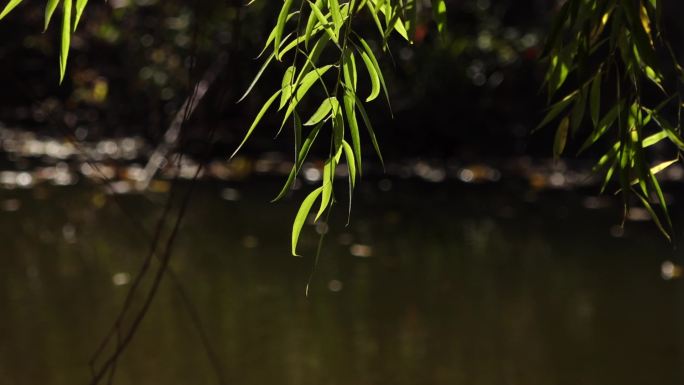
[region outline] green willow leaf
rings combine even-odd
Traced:
[[[379,77],[377,72],[371,60],[366,52],[360,52],[362,58],[365,64],[370,78],[371,84],[371,94],[367,97],[366,102],[369,102],[377,98],[380,92],[380,86]]]
[[[293,0],[285,0],[279,14],[276,25],[274,39],[274,49],[275,55],[277,60],[280,61],[281,57],[279,54],[280,44],[285,25],[288,17],[290,7],[291,7]]]
[[[578,151],[578,154],[582,153],[604,135],[613,124],[617,118],[619,109],[622,102],[617,102],[615,106],[600,120],[596,128],[592,132],[591,134],[585,141]]]
[[[308,44],[311,37],[312,37],[315,24],[316,24],[317,18],[315,14],[312,9],[312,11],[309,15],[305,29],[305,47],[308,48]],[[323,0],[316,0],[315,6],[320,9],[324,5]]]
[[[322,191],[320,207],[315,218],[316,222],[329,206],[331,204],[334,180],[335,170],[339,161],[342,151],[341,145],[340,148],[336,151],[335,155],[326,160],[323,170]]]
[[[282,90],[278,90],[266,101],[256,116],[247,132],[242,141],[233,153],[230,158],[232,159],[242,147],[246,142],[268,109],[280,94]]]
[[[60,84],[62,83],[66,72],[67,60],[70,46],[71,28],[72,0],[64,0],[63,5],[63,21],[61,38],[60,59]]]
[[[304,200],[301,205],[297,213],[293,224],[292,233],[291,251],[293,256],[298,256],[296,249],[298,242],[299,237],[303,226],[310,211],[315,201],[321,193],[324,188],[320,187],[311,192]]]
[[[636,196],[640,199],[644,207],[649,213],[654,222],[663,235],[670,241],[671,239],[670,234],[666,230],[662,224],[657,214],[656,214],[648,200],[636,191],[632,190]]]
[[[601,89],[601,85],[602,77],[601,72],[598,72],[592,81],[591,85],[590,94],[590,113],[592,122],[595,128],[597,126],[599,119],[600,109]]]
[[[22,3],[23,0],[10,0],[8,3],[0,13],[0,20],[1,20],[8,14],[17,6],[21,3]]]
[[[556,132],[554,141],[553,152],[554,158],[558,158],[562,153],[565,147],[567,139],[568,133],[569,123],[570,125],[569,117],[566,116],[565,118],[561,120]]]
[[[322,121],[330,116],[332,110],[336,110],[339,104],[338,100],[334,97],[330,97],[323,100],[321,104],[310,118],[303,126],[310,126],[315,125]]]
[[[343,19],[342,15],[340,11],[340,6],[338,0],[329,0],[329,7],[334,25],[335,29],[335,34],[338,35],[343,23]]]
[[[358,170],[360,175],[362,174],[361,142],[359,132],[358,123],[355,110],[355,98],[351,90],[346,90],[343,101],[351,138]]]
[[[356,103],[355,103],[358,110],[361,114],[363,120],[369,134],[371,141],[376,152],[384,170],[384,162],[377,139],[370,120],[367,115],[366,111],[361,101],[355,93],[354,95],[355,99]]]
[[[447,12],[446,5],[444,0],[431,0],[433,12],[433,16],[438,28],[439,33],[443,33],[446,27],[447,16]]]
[[[343,69],[344,81],[347,86],[352,88],[352,90],[356,91],[357,83],[357,73],[355,59],[354,55],[352,50],[347,49],[343,58]]]
[[[327,65],[325,66],[313,69],[304,76],[299,84],[294,97],[291,99],[285,114],[281,128],[285,123],[296,107],[312,86],[317,81],[333,66],[331,65]]]
[[[59,0],[49,0],[46,4],[44,20],[44,32],[47,30],[53,14],[59,4]]]
[[[271,202],[277,201],[283,198],[287,193],[292,185],[304,162],[307,157],[311,147],[324,123],[322,122],[313,128],[302,144],[295,163],[292,168],[285,184],[279,193]]]
[[[263,65],[262,65],[254,78],[245,92],[240,98],[238,101],[238,103],[245,99],[249,94],[258,81],[259,80],[266,69],[275,57],[275,53],[272,53],[265,61]]]
[[[74,21],[73,31],[75,32],[79,23],[80,20],[83,12],[88,2],[88,0],[76,0],[76,13]]]
[[[293,83],[293,79],[295,74],[296,68],[295,66],[289,66],[284,73],[283,78],[281,83],[281,87],[282,91],[279,106],[279,111],[283,108],[289,100],[292,94],[292,92],[295,86]]]
[[[354,150],[352,148],[349,143],[343,140],[342,144],[348,167],[350,183],[352,188],[355,186],[356,176],[356,163],[354,154]]]
[[[561,100],[550,107],[548,112],[544,118],[533,131],[534,132],[545,126],[567,108],[572,102],[579,92],[575,91],[569,94]]]
[[[386,84],[381,70],[378,62],[370,47],[364,39],[357,35],[357,37],[362,46],[364,51],[365,51],[372,63],[381,85],[388,105],[391,108],[389,96]]]
[[[312,11],[327,33],[335,44],[338,44],[338,37],[330,22],[328,21],[327,17],[316,4],[308,0],[307,0],[310,6]]]

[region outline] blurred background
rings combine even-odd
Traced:
[[[414,45],[390,39],[390,52],[379,56],[389,89],[392,111],[380,100],[368,106],[385,157],[385,171],[365,139],[364,175],[356,190],[349,219],[343,193],[330,220],[305,226],[299,249],[304,258],[289,256],[290,228],[300,200],[321,180],[320,165],[328,146],[317,147],[287,199],[271,205],[292,166],[292,135],[286,131],[274,141],[279,122],[274,115],[267,117],[238,156],[228,160],[264,100],[276,89],[286,64],[273,65],[245,101],[236,104],[263,63],[256,58],[274,22],[281,2],[261,0],[246,8],[242,1],[91,0],[73,39],[66,79],[59,85],[58,21],[43,34],[43,6],[22,3],[0,25],[0,384],[86,384],[90,377],[89,360],[113,323],[149,249],[170,192],[195,188],[173,249],[170,270],[131,345],[118,362],[114,384],[591,384],[684,384],[684,288],[680,279],[682,208],[678,201],[684,169],[676,164],[662,173],[675,224],[672,244],[659,234],[646,211],[635,205],[624,217],[620,199],[611,190],[598,196],[600,178],[589,171],[601,147],[583,156],[552,160],[553,129],[529,134],[543,116],[546,99],[540,89],[545,71],[538,58],[557,0],[448,0],[448,31],[440,36],[429,20],[418,26]],[[195,81],[210,78],[211,86],[177,139],[169,133]],[[681,51],[680,1],[665,1],[665,27],[676,52]],[[327,234],[306,296],[319,236]],[[672,150],[657,147],[653,160],[672,158]],[[587,131],[581,131],[567,153],[573,155]],[[371,22],[359,20],[359,28],[374,36]],[[179,168],[163,160],[183,154]],[[201,163],[206,163],[196,184],[191,181]],[[175,214],[161,228],[170,232]],[[139,307],[145,298],[141,293],[132,302]]]

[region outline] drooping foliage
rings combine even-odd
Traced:
[[[682,101],[678,89],[683,73],[661,28],[662,6],[659,0],[567,0],[560,3],[542,55],[547,67],[544,86],[549,102],[548,111],[537,128],[554,124],[556,132],[552,150],[555,157],[562,156],[571,138],[582,138],[580,152],[609,143],[606,154],[599,156],[594,170],[603,175],[603,191],[615,180],[627,206],[631,196],[637,197],[667,237],[671,226],[665,198],[656,175],[677,161],[684,146],[680,130]],[[349,203],[357,179],[363,174],[362,141],[369,140],[381,161],[380,145],[366,110],[369,103],[381,100],[390,104],[388,90],[378,58],[388,50],[387,39],[396,38],[410,44],[419,20],[430,14],[439,32],[446,29],[447,3],[442,0],[282,0],[272,29],[259,56],[261,65],[241,100],[252,91],[269,67],[282,67],[282,80],[254,117],[234,155],[243,147],[267,113],[280,113],[279,134],[284,128],[294,132],[295,162],[277,200],[283,198],[291,188],[316,140],[330,146],[328,155],[322,167],[322,182],[302,202],[292,228],[292,253],[296,255],[299,234],[312,211],[317,220],[331,208],[341,190],[335,182],[336,170],[344,164],[347,170]],[[88,0],[46,0],[45,29],[57,7],[61,8],[62,24],[60,55],[60,81],[65,74],[71,34],[75,29]],[[660,142],[670,142],[673,151],[672,160],[651,164],[649,151]],[[0,14],[1,20],[23,0],[10,0]],[[373,26],[371,36],[361,26]]]
[[[580,153],[604,140],[610,143],[607,150],[597,161],[593,171],[603,174],[602,192],[615,179],[623,198],[626,211],[629,196],[635,196],[648,211],[661,231],[669,237],[671,223],[664,194],[656,175],[677,161],[684,147],[680,126],[682,98],[678,90],[684,74],[662,30],[662,6],[659,0],[567,0],[559,10],[544,49],[544,54],[548,64],[545,81],[546,90],[550,104],[548,112],[538,128],[558,120],[553,148],[554,156],[560,156],[565,149],[568,137],[584,135]],[[673,149],[671,159],[653,164],[649,163],[649,150],[662,141],[668,141]],[[580,131],[585,125],[591,128],[588,134]],[[667,113],[676,117],[673,122]]]

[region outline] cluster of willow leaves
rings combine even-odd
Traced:
[[[658,0],[567,0],[559,6],[540,61],[548,65],[544,87],[548,96],[548,111],[538,127],[555,126],[554,157],[562,156],[569,138],[584,139],[579,151],[613,142],[597,160],[594,171],[603,175],[602,191],[620,192],[626,209],[633,196],[648,210],[659,229],[669,238],[672,224],[657,174],[677,161],[684,147],[680,126],[682,102],[678,89],[684,73],[661,27],[662,3]],[[351,210],[351,197],[357,178],[363,174],[361,139],[368,137],[382,163],[380,148],[365,106],[378,99],[390,100],[377,55],[388,51],[388,39],[401,39],[410,45],[418,23],[431,18],[439,32],[446,28],[447,6],[445,0],[284,0],[272,29],[259,56],[263,63],[242,99],[249,94],[267,68],[275,66],[282,70],[282,82],[263,104],[235,152],[239,151],[268,112],[275,109],[283,116],[278,133],[285,128],[294,130],[296,159],[285,184],[275,200],[281,199],[289,191],[316,140],[329,141],[330,150],[324,164],[322,182],[302,202],[293,224],[291,251],[295,256],[299,235],[307,218],[313,209],[316,220],[328,214],[335,201],[335,169],[344,163],[348,170],[347,191]],[[49,25],[52,15],[61,3],[62,15],[60,77],[64,76],[70,40],[88,0],[46,0],[45,29]],[[649,149],[662,141],[669,141],[672,153],[671,160],[656,164],[649,162]],[[1,20],[23,0],[10,0],[0,15]]]

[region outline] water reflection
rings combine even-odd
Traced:
[[[681,269],[651,223],[632,223],[618,241],[608,236],[620,209],[595,210],[583,197],[570,192],[562,196],[539,195],[533,203],[517,200],[495,188],[405,181],[393,184],[392,192],[383,192],[376,181],[362,182],[349,229],[343,212],[329,223],[329,235],[307,299],[303,294],[318,236],[312,225],[306,227],[300,244],[306,258],[289,257],[287,226],[296,208],[293,201],[277,205],[265,204],[279,185],[265,181],[227,186],[202,185],[182,231],[172,264],[198,310],[228,384],[596,384],[683,384],[684,357],[682,280],[673,279]],[[93,188],[38,186],[28,190],[0,191],[0,201],[6,209],[0,217],[0,314],[0,384],[84,384],[88,377],[87,360],[113,320],[148,245],[108,196]],[[190,318],[167,281],[118,370],[116,384],[208,384],[219,383]],[[128,195],[120,202],[151,228],[162,203],[153,195]],[[566,205],[565,220],[558,220],[559,201]],[[499,215],[504,208],[515,214]]]

